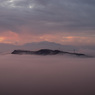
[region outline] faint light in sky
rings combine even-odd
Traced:
[[[33,8],[35,6],[31,5],[30,4],[29,8]]]
[[[9,2],[14,2],[14,0],[9,0]]]

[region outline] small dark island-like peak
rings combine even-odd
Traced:
[[[26,54],[34,55],[32,54],[37,55],[56,55],[60,54],[61,55],[65,54],[78,56],[81,57],[90,57],[90,56],[80,53],[75,53],[67,52],[59,50],[55,50],[47,49],[41,49],[36,51],[22,50],[15,50],[10,54],[21,54],[19,55]]]

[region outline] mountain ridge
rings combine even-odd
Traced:
[[[12,52],[14,50],[19,50],[17,49],[24,50],[32,50],[30,51],[34,50],[45,49],[46,48],[50,49],[54,50],[52,49],[59,50],[66,51],[74,53],[74,52],[83,53],[90,55],[95,56],[95,46],[94,45],[88,46],[79,46],[67,45],[63,45],[59,43],[44,41],[40,42],[27,43],[23,45],[16,45],[10,44],[0,43],[0,54],[3,52]]]
[[[23,55],[23,54],[36,55],[60,55],[58,54],[62,55],[65,54],[72,55],[80,57],[90,57],[90,56],[80,53],[74,53],[63,51],[57,50],[45,49],[41,49],[36,51],[22,50],[15,50],[10,54],[18,54]]]
[[[10,44],[0,43],[0,52],[3,51],[13,51],[15,49],[19,49],[32,50],[36,50],[44,48],[52,49],[56,49],[69,51],[73,51],[73,49],[76,49],[77,51],[77,47],[76,46],[68,45],[63,45],[58,43],[45,41],[41,41],[43,42],[39,42],[27,43],[23,45],[16,45]]]

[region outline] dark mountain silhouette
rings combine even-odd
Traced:
[[[57,43],[44,41],[42,42],[37,42],[29,43],[22,45],[16,45],[8,44],[0,43],[0,54],[6,54],[7,51],[7,53],[12,52],[12,51],[17,49],[18,50],[27,50],[34,51],[40,49],[38,50],[42,49],[46,49],[47,48],[51,50],[54,50],[67,51],[71,53],[71,52],[74,53],[78,53],[76,52],[86,54],[88,55],[95,56],[95,48],[94,44],[91,48],[91,46],[78,46],[68,45],[64,45]]]
[[[61,55],[65,54],[78,56],[83,57],[90,57],[86,55],[81,53],[72,53],[58,50],[45,49],[41,49],[37,51],[33,51],[23,50],[15,50],[10,54],[22,54],[20,55],[24,54],[28,54],[33,55],[33,54],[38,55],[56,55],[61,54]]]

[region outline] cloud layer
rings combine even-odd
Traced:
[[[53,33],[56,39],[54,41],[58,40],[58,37],[56,36],[60,36],[61,38],[61,39],[65,37],[70,38],[71,36],[75,38],[72,39],[75,39],[77,37],[83,41],[81,38],[83,38],[83,37],[91,41],[91,39],[94,39],[95,35],[95,18],[94,20],[95,14],[95,0],[0,0],[0,33],[6,34],[11,32],[15,33],[19,36],[21,37],[25,35],[25,34],[29,36],[25,37],[27,36],[23,37],[26,39],[31,35],[31,37],[30,41],[25,40],[23,43],[26,42],[30,42],[37,41],[36,39],[40,40],[40,37],[45,36],[46,38],[42,40],[44,40],[47,38],[47,35],[49,35],[53,37]],[[59,43],[63,43],[64,45],[64,41],[59,40]],[[63,35],[62,37],[59,35]],[[17,39],[22,42],[21,40]],[[53,41],[52,39],[49,40]],[[33,37],[34,40],[32,40]],[[76,40],[72,41],[74,42]],[[67,43],[66,41],[65,43]],[[92,42],[91,44],[93,44]],[[79,43],[79,40],[78,41]]]

